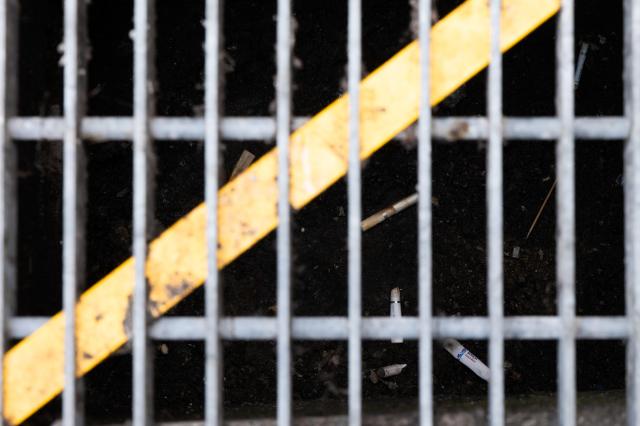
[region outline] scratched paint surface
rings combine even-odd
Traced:
[[[361,156],[364,160],[417,119],[420,86],[419,77],[419,44],[412,42],[361,82]],[[277,226],[276,204],[277,200],[277,152],[272,149],[242,174],[219,191],[219,268],[226,266]],[[7,352],[5,359],[5,417],[8,424],[19,424],[63,390],[64,316],[60,312],[31,335]],[[150,287],[150,307],[153,317],[161,316],[203,283],[207,276],[205,231],[207,211],[202,203],[150,243],[147,271]],[[300,209],[347,173],[348,96],[339,98],[291,135],[291,203],[294,208]],[[486,0],[468,0],[432,28],[431,104],[435,105],[488,65],[489,52],[489,18]],[[129,306],[133,287],[133,259],[130,258],[84,293],[77,304],[78,376],[85,374],[126,342],[129,338],[128,325]],[[558,11],[560,0],[503,0],[502,49],[507,50]]]

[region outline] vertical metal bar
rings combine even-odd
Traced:
[[[362,416],[361,389],[361,242],[361,229],[360,225],[362,218],[361,203],[360,134],[360,93],[361,63],[361,0],[349,0],[348,7],[348,78],[349,112],[348,187],[348,312],[349,334],[348,338],[349,352],[348,396],[349,410],[349,425],[354,426],[360,425]]]
[[[154,113],[153,88],[155,83],[153,66],[154,62],[154,5],[153,0],[135,0],[134,5],[134,118],[133,141],[133,186],[133,254],[135,258],[135,279],[133,305],[133,426],[142,426],[153,422],[153,392],[152,361],[148,331],[148,285],[145,272],[147,249],[147,244],[150,234],[153,215],[153,196],[154,192],[153,181],[154,159],[150,134],[150,120]]]
[[[7,337],[8,321],[14,313],[16,284],[17,227],[16,188],[16,158],[15,147],[10,137],[8,127],[9,119],[16,113],[16,58],[17,34],[16,27],[18,6],[16,0],[1,0],[0,5],[0,366],[4,366],[4,354],[7,350]],[[0,419],[4,419],[4,369],[0,367]]]
[[[65,126],[63,146],[63,305],[65,317],[65,332],[64,389],[62,401],[63,422],[65,426],[71,426],[83,424],[82,384],[76,377],[76,366],[77,356],[75,331],[76,327],[76,319],[75,310],[77,299],[78,288],[84,284],[84,269],[85,261],[84,236],[86,193],[86,175],[84,154],[80,133],[81,121],[85,111],[86,69],[84,48],[85,42],[86,2],[82,0],[65,0],[64,5],[64,120]]]
[[[277,25],[277,44],[276,48],[277,64],[276,95],[277,114],[276,121],[276,138],[278,153],[278,218],[279,222],[277,230],[277,327],[278,331],[277,344],[277,421],[279,426],[288,426],[292,424],[291,346],[291,255],[289,188],[290,183],[289,168],[289,137],[291,125],[291,47],[292,43],[291,30],[291,0],[278,0]]]
[[[575,326],[575,209],[574,136],[573,126],[574,112],[574,0],[563,0],[558,23],[557,50],[557,110],[561,126],[560,136],[556,148],[557,174],[557,238],[556,271],[558,290],[558,308],[562,326],[558,347],[558,398],[559,424],[563,426],[574,425],[576,420],[576,370]]]
[[[630,121],[630,132],[624,146],[624,193],[625,225],[625,271],[626,293],[626,312],[630,325],[630,334],[627,346],[627,397],[628,425],[636,425],[640,419],[640,354],[640,159],[640,3],[636,0],[624,0],[624,83],[625,115]]]
[[[431,206],[432,190],[431,181],[432,177],[431,138],[430,70],[431,0],[420,0],[418,6],[418,25],[420,48],[420,106],[418,126],[418,239],[419,332],[419,413],[421,426],[431,426],[433,422],[432,337],[432,215]]]
[[[488,219],[487,227],[488,243],[487,281],[488,285],[488,306],[490,326],[489,345],[489,365],[490,369],[489,390],[489,423],[493,426],[500,426],[504,424],[504,383],[503,364],[504,340],[503,317],[503,171],[502,100],[502,58],[500,46],[501,0],[490,0],[490,59],[487,90],[489,134],[487,156],[487,197]]]
[[[222,0],[206,0],[205,32],[205,198],[207,205],[207,259],[208,273],[205,288],[205,301],[207,332],[205,344],[205,426],[218,426],[223,424],[223,398],[222,394],[223,360],[223,350],[220,334],[220,318],[222,314],[222,294],[217,262],[218,228],[217,212],[218,208],[219,164],[221,109],[222,105],[220,92],[221,84],[220,50],[222,45]]]

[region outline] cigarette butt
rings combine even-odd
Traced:
[[[442,342],[444,347],[453,357],[457,359],[468,368],[474,372],[478,376],[486,381],[489,381],[490,372],[489,368],[473,354],[458,341],[454,339],[447,339]]]
[[[366,231],[377,225],[382,222],[388,218],[405,209],[417,203],[419,194],[415,193],[387,207],[368,217],[361,222],[362,231]]]
[[[401,297],[400,288],[396,287],[391,290],[390,297],[390,317],[395,318],[402,318],[401,305]],[[393,338],[390,343],[403,343],[403,338]]]
[[[399,201],[392,205],[392,208],[397,212],[401,211],[412,205],[416,204],[418,200],[418,195],[419,194],[415,193]]]
[[[383,367],[376,369],[376,375],[380,378],[386,378],[399,375],[402,371],[408,364],[394,364]]]
[[[395,213],[392,208],[388,207],[368,217],[362,221],[361,226],[363,231],[366,231],[377,225],[382,222]]]

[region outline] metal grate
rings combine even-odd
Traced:
[[[75,305],[84,262],[83,239],[85,184],[82,140],[130,139],[134,145],[134,219],[135,293],[133,307],[133,425],[152,424],[152,361],[148,354],[150,339],[206,340],[205,425],[222,424],[222,339],[277,340],[278,364],[278,425],[292,423],[291,339],[348,339],[349,349],[349,424],[361,424],[361,339],[386,339],[397,337],[419,340],[419,404],[421,425],[433,425],[432,370],[432,339],[444,337],[488,339],[491,374],[489,389],[490,425],[504,425],[503,345],[505,339],[557,339],[559,345],[558,368],[559,424],[576,425],[576,339],[628,339],[628,422],[637,425],[640,406],[640,119],[640,0],[624,0],[625,115],[621,117],[575,119],[573,95],[574,42],[573,35],[573,0],[563,0],[558,24],[557,51],[557,117],[502,118],[502,68],[499,38],[501,0],[491,0],[491,59],[488,76],[488,117],[432,119],[429,98],[429,45],[431,0],[418,1],[422,91],[418,130],[419,198],[419,317],[390,318],[363,318],[361,314],[361,199],[359,101],[350,102],[348,196],[349,299],[348,317],[291,318],[291,249],[289,191],[289,133],[307,120],[291,116],[291,67],[292,31],[291,0],[279,0],[277,22],[277,119],[222,117],[220,56],[221,0],[206,0],[205,85],[205,118],[155,118],[153,109],[154,17],[152,0],[136,0],[134,11],[134,117],[85,117],[85,1],[64,0],[64,118],[15,117],[15,0],[0,1],[0,168],[0,218],[1,260],[0,327],[8,338],[25,337],[45,321],[41,318],[11,318],[15,281],[15,142],[28,139],[64,140],[64,233],[65,389],[63,396],[64,425],[82,424],[82,385],[75,375]],[[267,139],[276,136],[279,178],[277,249],[277,318],[221,317],[221,290],[217,272],[217,175],[220,140]],[[148,322],[145,271],[149,216],[153,208],[152,139],[205,140],[208,261],[209,272],[206,287],[206,317],[162,319],[152,324]],[[431,210],[431,200],[431,139],[487,139],[488,281],[489,317],[433,317],[431,310],[432,257]],[[558,316],[503,317],[503,290],[502,145],[504,139],[557,140],[558,186],[557,250]],[[574,139],[625,139],[625,252],[627,303],[626,317],[575,317],[575,288]],[[350,100],[358,100],[361,75],[361,0],[348,0],[348,84]],[[1,339],[0,355],[6,351],[5,339]]]

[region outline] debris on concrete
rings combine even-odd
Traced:
[[[442,343],[444,348],[455,358],[471,370],[479,377],[487,381],[489,380],[490,372],[489,368],[473,354],[458,341],[450,338],[451,339],[445,339]]]
[[[369,378],[372,383],[376,384],[379,382],[379,378],[376,373],[375,370],[370,370],[369,374]]]
[[[322,353],[322,357],[317,367],[318,370],[327,369],[334,370],[342,364],[343,348],[340,346],[335,349],[336,350],[324,351]]]
[[[390,381],[381,380],[381,383],[385,384],[388,388],[390,390],[396,390],[400,387],[399,386],[396,382]]]
[[[169,349],[167,344],[163,343],[159,345],[159,348],[160,352],[164,355],[167,355],[169,353]]]
[[[520,254],[520,247],[518,246],[514,246],[512,250],[512,257],[516,259],[518,259]]]
[[[391,289],[390,296],[390,317],[395,318],[402,318],[401,305],[401,292],[399,287]],[[393,338],[390,343],[403,343],[403,338]]]
[[[607,392],[580,392],[577,396],[578,426],[611,426],[628,424],[625,394],[621,391],[609,391]],[[505,426],[532,426],[557,424],[557,394],[547,393],[506,398],[506,406],[504,422]],[[419,414],[414,400],[401,399],[382,404],[379,400],[363,400],[363,425],[374,426],[392,425],[399,426],[411,426],[419,424]],[[462,401],[439,401],[435,408],[433,425],[448,425],[483,426],[487,424],[487,399],[469,398]],[[329,404],[325,401],[315,401],[302,405],[294,405],[295,424],[299,426],[340,425],[348,425],[348,419],[341,401]],[[247,415],[247,407],[234,410],[228,409],[231,417],[224,424],[228,426],[276,426],[275,410],[270,408],[251,411]],[[159,426],[204,426],[203,421],[175,421],[158,423]],[[104,425],[107,426],[128,426],[131,422],[118,422]],[[51,426],[62,426],[62,421],[58,420]]]

